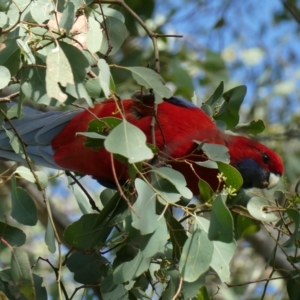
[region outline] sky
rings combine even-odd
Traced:
[[[175,1],[157,1],[156,14],[157,21],[165,18],[165,30],[169,33],[175,33],[185,35],[182,39],[175,43],[176,47],[181,43],[186,45],[197,53],[200,60],[203,56],[203,49],[209,49],[221,54],[226,63],[231,81],[237,83],[247,85],[248,91],[243,107],[247,110],[261,100],[268,99],[268,108],[274,113],[270,113],[271,122],[287,122],[290,117],[290,112],[298,111],[299,103],[299,92],[300,86],[299,81],[300,71],[299,67],[300,61],[299,51],[300,47],[299,30],[299,24],[292,18],[277,22],[274,16],[280,17],[284,9],[281,1],[268,0],[262,1],[243,1],[233,0],[223,1],[219,0],[205,1],[191,1],[177,0]],[[176,12],[172,17],[166,18],[166,13],[172,7],[176,8]],[[218,29],[212,29],[219,19],[226,24]],[[201,87],[195,90],[201,94]]]

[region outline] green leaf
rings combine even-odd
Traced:
[[[133,206],[134,211],[131,212],[133,223],[132,221],[132,226],[137,229],[140,230],[142,235],[146,235],[155,231],[158,225],[158,220],[160,216],[156,214],[156,195],[152,189],[143,181],[138,178],[135,181],[135,188],[136,186],[138,196]]]
[[[19,187],[16,187],[16,180],[14,175],[11,180],[12,184],[11,192],[12,196],[12,207],[11,216],[20,223],[26,225],[32,226],[36,224],[38,219],[37,210],[34,202],[32,199],[25,190]]]
[[[148,269],[150,264],[151,258],[144,258],[141,251],[138,251],[137,255],[135,256],[133,260],[123,263],[117,267],[114,271],[114,282],[119,284],[124,282],[129,281],[137,277],[147,270]]]
[[[298,181],[295,187],[295,192],[299,198],[300,196],[300,181]]]
[[[28,43],[26,43],[21,39],[17,39],[16,41],[18,45],[23,52],[23,53],[27,59],[29,64],[35,64],[36,62],[35,58],[31,51],[31,50],[27,44]]]
[[[231,214],[225,203],[227,197],[219,194],[213,202],[212,206],[211,219],[208,235],[210,240],[217,240],[223,242],[228,243],[232,242],[234,237],[233,232],[233,219]]]
[[[14,173],[18,173],[21,177],[33,183],[37,182],[36,181],[34,176],[29,168],[23,166],[19,166]],[[35,173],[39,181],[43,188],[46,188],[47,186],[48,181],[48,177],[46,173],[42,171],[35,171]]]
[[[48,216],[48,218],[47,225],[45,235],[45,242],[48,248],[49,252],[54,253],[55,253],[56,249],[55,236],[54,232],[53,227],[49,218]]]
[[[113,274],[109,274],[108,276],[104,277],[104,278],[100,286],[101,294],[101,295],[103,298],[103,300],[122,299],[128,299],[128,292],[123,284],[116,284],[113,280]]]
[[[105,228],[105,227],[109,222],[110,221],[119,214],[121,214],[128,208],[127,204],[124,200],[120,195],[119,193],[115,192],[112,194],[107,192],[110,190],[106,189],[100,195],[101,202],[103,203],[104,207],[101,211],[99,215],[99,217],[96,221],[94,228],[95,230]],[[110,195],[109,201],[106,203],[103,202],[108,195]]]
[[[242,237],[248,236],[253,234],[259,231],[260,229],[260,225],[259,227],[258,221],[250,219],[250,218],[241,215],[237,215],[237,217],[235,223],[235,234],[236,240],[238,240]]]
[[[261,120],[252,120],[251,122],[242,124],[241,123],[236,126],[236,130],[239,132],[241,132],[247,134],[253,134],[255,135],[260,133],[264,131],[265,127],[265,125],[263,121]]]
[[[219,111],[215,117],[213,117],[217,120],[221,120],[225,122],[227,126],[227,129],[231,129],[237,125],[239,121],[239,110],[242,103],[246,94],[247,89],[246,86],[242,85],[234,88],[230,90],[223,94],[223,97],[225,100]]]
[[[199,294],[197,296],[197,300],[209,300],[210,298],[208,294],[207,289],[205,286],[201,286],[199,292]]]
[[[224,243],[220,241],[213,241],[214,250],[213,251],[213,255],[210,266],[214,269],[217,274],[222,282],[228,282],[230,279],[231,272],[230,271],[230,262],[232,259],[236,249],[236,245],[235,241],[234,241],[230,243]],[[203,230],[207,233],[208,233],[210,224],[210,221],[202,217],[197,217],[197,223],[196,223],[199,229]]]
[[[224,89],[224,83],[222,80],[217,88],[210,97],[206,100],[204,104],[207,105],[208,105],[214,109],[214,108],[222,103],[219,103],[224,101],[221,99]]]
[[[108,44],[108,38],[107,40],[106,32],[104,30],[101,46],[100,51],[102,54],[110,56],[115,54],[120,48],[126,38],[127,35],[127,31],[126,27],[123,22],[116,18],[112,17],[106,17],[105,20],[105,25],[104,25],[103,21],[102,16],[96,16],[99,22],[102,22],[102,26],[106,26],[108,33],[110,42]]]
[[[11,75],[9,69],[8,69],[4,66],[0,66],[0,89],[2,89],[8,85],[10,81],[11,77]]]
[[[199,288],[204,285],[205,285],[205,275],[208,273],[205,273],[199,277],[196,281],[190,282],[183,281],[181,292],[183,294],[184,298],[185,299],[189,300],[194,298],[199,292]]]
[[[71,67],[69,62],[64,52],[61,48],[56,47],[48,53],[46,61],[47,66],[46,73],[46,85],[47,93],[49,97],[54,98],[63,103],[67,98],[67,97],[62,91],[59,84],[65,87],[69,84],[74,84],[74,79]]]
[[[99,59],[98,64],[97,63],[99,70],[99,79],[100,85],[104,93],[106,98],[109,98],[111,93],[110,88],[110,79],[111,75],[110,73],[110,69],[108,65],[104,59]]]
[[[207,182],[201,179],[199,179],[198,185],[200,192],[201,201],[205,202],[204,203],[211,200],[214,194],[214,192],[213,190]]]
[[[17,44],[16,39],[8,39],[6,40],[1,42],[0,57],[0,66],[3,66],[7,68],[10,72],[10,76],[14,76],[16,74],[19,69],[21,62],[21,51]]]
[[[107,136],[110,131],[122,122],[122,120],[117,118],[111,117],[105,117],[98,120],[94,120],[90,121],[88,126],[87,133],[82,133],[80,132],[76,134],[80,135],[84,135],[88,137],[84,143],[84,147],[85,146],[94,150],[94,151],[98,151],[101,147],[104,147],[104,140]]]
[[[101,4],[104,15],[110,17],[115,18],[124,23],[125,23],[125,19],[123,14],[119,11],[110,7],[109,4]],[[98,6],[98,10],[97,11],[101,13],[101,11]]]
[[[300,288],[299,277],[294,279],[295,278],[289,279],[287,281],[287,290],[289,298],[289,300],[299,300],[300,298]]]
[[[203,273],[207,271],[211,262],[213,254],[213,244],[208,238],[206,233],[201,230],[197,229],[192,233],[191,233],[184,245],[181,257],[179,263],[179,270],[181,274],[184,281],[191,282],[196,281]]]
[[[69,245],[81,250],[86,250],[92,248],[100,242],[106,239],[113,227],[96,227],[99,223],[101,224],[103,220],[100,218],[99,214],[85,214],[77,221],[68,226],[64,232],[63,237],[65,242]]]
[[[174,299],[174,297],[178,290],[179,283],[180,277],[180,273],[177,271],[179,270],[167,270],[165,276],[169,279],[167,287],[163,292],[162,295],[162,300]]]
[[[46,300],[48,299],[47,294],[46,288],[43,286],[43,278],[42,278],[35,274],[33,274],[32,273],[34,282],[35,298],[25,298],[22,294],[20,298],[20,291],[16,286],[13,281],[11,269],[6,269],[1,272],[0,273],[0,279],[1,277],[0,284],[0,289],[1,287],[1,280],[11,286],[13,286],[13,288],[8,288],[11,293],[11,298],[9,299],[16,299],[24,300],[31,299]],[[1,296],[3,297],[3,295],[1,295],[1,291],[0,292],[0,298],[1,300],[9,300],[8,298],[4,298],[2,299]],[[10,296],[9,294],[6,296]]]
[[[101,90],[102,92],[101,86],[99,80],[99,78],[90,78],[86,83],[85,88],[90,97],[95,99],[100,98]]]
[[[202,149],[204,153],[210,160],[214,161],[223,162],[229,164],[230,160],[230,157],[228,148],[222,145],[215,144],[211,144],[205,143],[202,147]],[[199,142],[195,142],[198,144],[199,144]]]
[[[264,210],[268,207],[270,207],[270,204],[265,199],[258,197],[252,197],[249,201],[247,205],[247,208],[250,214],[255,218],[262,221],[271,222],[276,221],[280,218],[279,217],[276,213],[271,212],[269,213],[266,211]]]
[[[5,240],[8,244],[13,247],[17,247],[21,246],[25,243],[26,239],[26,235],[25,234],[21,229],[14,227],[2,222],[0,222],[0,238]],[[0,245],[3,246],[2,242]],[[1,251],[1,247],[0,249]]]
[[[1,10],[0,15],[0,28],[5,28],[7,23],[8,23],[8,19],[7,15],[3,12]]]
[[[71,84],[68,83],[66,88],[65,91],[67,93],[73,97],[77,99],[85,99],[88,105],[91,107],[93,106],[93,102],[85,88],[84,84],[83,83],[79,83]]]
[[[226,177],[226,178],[225,182],[226,186],[234,188],[235,190],[239,190],[242,186],[243,182],[243,178],[237,169],[226,163],[218,162],[218,168],[221,173],[223,173],[224,177]]]
[[[96,20],[93,13],[91,13],[88,18],[88,24],[89,28],[86,36],[87,38],[87,46],[88,50],[92,53],[96,53],[96,52],[100,51],[101,45],[103,41],[103,33],[101,28],[101,24],[98,22]]]
[[[104,266],[108,263],[107,259],[99,255],[98,253],[86,254],[78,252],[74,252],[76,253],[72,253],[70,257],[68,257],[66,264],[70,271],[74,273],[74,281],[84,284],[94,284],[98,282],[101,278],[103,276],[103,272]]]
[[[218,165],[215,161],[207,160],[206,161],[202,161],[194,162],[198,165],[206,168],[214,169],[218,169]]]
[[[155,231],[152,234],[146,235],[141,236],[137,238],[137,241],[140,246],[140,249],[142,253],[144,258],[150,258],[154,256],[159,250],[163,249],[165,245],[168,238],[168,232],[166,222],[166,221],[163,215],[158,219],[157,223],[157,227]]]
[[[7,106],[5,102],[1,103],[0,104],[0,108],[6,115],[7,113]],[[5,119],[5,117],[0,111],[0,124],[2,124]]]
[[[63,28],[66,32],[68,35],[74,24],[75,12],[75,7],[74,3],[70,1],[66,1],[64,8],[59,24],[59,28]]]
[[[33,66],[30,68],[25,68],[21,70],[21,89],[25,96],[33,100],[33,101],[49,105],[52,98],[47,95],[46,86],[46,66],[42,60],[38,57],[36,57],[36,61],[39,66]],[[43,67],[40,66],[45,66]]]
[[[183,246],[184,246],[187,239],[187,235],[183,227],[171,214],[167,213],[165,215],[167,223],[168,229],[169,229],[171,242],[173,246],[173,253],[174,257],[178,260],[181,258],[182,250]]]
[[[69,188],[72,192],[75,198],[79,208],[82,213],[82,214],[86,214],[91,213],[91,209],[88,202],[87,198],[80,188],[79,189],[78,185],[71,184],[73,181],[74,180],[69,177],[68,176]]]
[[[148,89],[153,89],[154,94],[156,103],[161,103],[163,100],[163,98],[169,98],[172,96],[172,92],[164,85],[164,81],[162,77],[157,73],[150,69],[142,67],[126,67],[125,69],[131,70],[133,78],[137,81],[137,83],[144,87]]]
[[[19,139],[16,134],[12,131],[8,130],[7,131],[3,125],[2,127],[5,131],[7,136],[8,136],[11,146],[15,153],[20,155],[24,160],[25,158],[25,156],[22,145]]]
[[[157,198],[161,204],[165,205],[169,205],[167,204],[179,202],[181,198],[181,194],[177,191],[176,187],[169,181],[165,179],[157,178],[155,178],[154,182],[152,185],[155,190],[156,190],[157,194]]]
[[[35,299],[36,295],[35,296],[35,291],[32,273],[31,268],[28,257],[26,253],[26,252],[19,248],[13,248],[12,252],[11,267],[11,274],[15,284],[16,284],[24,296],[28,299]]]
[[[191,199],[193,196],[192,192],[186,186],[187,184],[185,179],[183,175],[179,172],[173,169],[166,167],[161,167],[159,168],[154,168],[153,167],[152,172],[156,174],[163,179],[168,180],[184,198],[189,199]]]
[[[54,17],[52,13],[55,9],[55,4],[46,0],[40,0],[32,3],[30,11],[32,17],[38,24],[42,24],[46,21],[50,19],[53,19]]]
[[[294,231],[292,235],[287,241],[282,244],[283,247],[290,247],[294,245],[297,238],[298,238],[300,221],[300,215],[298,210],[290,208],[287,208],[286,211],[290,219],[293,220],[294,224]]]
[[[124,120],[124,121],[113,129],[104,142],[105,149],[110,152],[115,154],[119,154],[127,158],[129,163],[136,163],[145,160],[152,159],[153,155],[152,151],[147,147],[145,134],[141,130],[135,126]]]
[[[74,46],[64,42],[59,42],[60,47],[64,53],[71,67],[72,73],[74,77],[74,81],[76,83],[84,83],[87,72],[90,70],[90,66],[89,62],[83,53],[79,49]],[[69,82],[72,84],[73,82]]]

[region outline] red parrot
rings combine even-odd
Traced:
[[[126,120],[143,131],[147,138],[147,143],[152,143],[153,129],[155,134],[155,144],[167,159],[166,162],[185,176],[188,186],[195,195],[199,194],[198,182],[200,178],[209,183],[214,190],[218,187],[217,170],[202,167],[192,162],[205,160],[202,151],[197,149],[197,145],[194,140],[223,145],[229,149],[230,163],[243,175],[243,188],[269,188],[275,186],[283,172],[283,162],[277,154],[265,146],[246,137],[229,135],[220,131],[208,115],[202,110],[185,99],[174,97],[167,99],[157,106],[157,115],[154,130],[151,124],[153,120],[154,100],[153,96],[143,96],[136,94],[130,99],[121,101]],[[54,168],[74,171],[92,176],[104,185],[111,186],[116,182],[112,168],[111,154],[103,147],[96,151],[83,145],[87,137],[75,135],[79,132],[86,132],[89,122],[95,118],[112,117],[122,118],[117,102],[111,98],[87,110],[80,110],[64,112],[39,112],[24,107],[24,118],[20,120],[14,119],[12,121],[26,144],[28,153],[35,163]],[[3,130],[0,134],[0,159],[11,160],[23,162],[24,160],[12,150],[5,132]],[[127,167],[114,159],[115,173],[121,183],[125,182],[128,178]],[[4,127],[10,130],[10,125],[5,121]]]

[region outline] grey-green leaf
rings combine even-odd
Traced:
[[[173,169],[166,167],[162,167],[160,168],[153,168],[153,172],[163,179],[165,179],[172,183],[180,194],[185,198],[190,200],[193,196],[191,190],[186,187],[187,184],[185,179],[183,175],[179,172]]]
[[[203,152],[204,152],[209,159],[213,161],[218,161],[223,162],[228,164],[230,161],[230,156],[228,152],[228,148],[222,145],[215,144],[211,144],[205,143],[202,147]]]
[[[141,179],[137,178],[135,181],[135,184],[137,191],[138,196],[136,201],[133,206],[134,211],[131,212],[133,222],[132,223],[133,227],[140,230],[142,235],[146,235],[155,231],[158,225],[158,219],[160,216],[156,214],[156,195],[152,189]]]
[[[247,208],[250,214],[257,219],[262,221],[271,222],[276,221],[279,219],[279,215],[273,212],[269,213],[265,211],[265,208],[270,206],[270,205],[265,199],[258,197],[254,197],[250,199],[247,205]]]
[[[54,231],[51,223],[49,218],[48,216],[48,220],[45,235],[45,242],[48,247],[48,249],[51,253],[55,253],[56,250],[55,237]]]
[[[22,293],[26,298],[27,299],[35,299],[35,291],[33,277],[32,275],[30,263],[27,255],[25,251],[19,248],[13,248],[12,252],[11,267],[11,272],[14,282],[18,287]]]
[[[95,53],[99,51],[100,50],[103,38],[103,32],[102,34],[101,24],[95,20],[97,19],[94,18],[94,14],[91,13],[88,19],[89,31],[88,29],[87,38],[87,46],[88,50],[92,53]]]
[[[114,282],[117,283],[121,283],[132,280],[141,274],[148,269],[150,264],[151,258],[144,258],[142,253],[143,252],[139,251],[138,252],[134,259],[130,261],[123,263],[117,267],[114,271]]]
[[[224,282],[228,282],[230,279],[230,262],[233,257],[234,254],[236,249],[236,242],[234,241],[230,243],[226,243],[219,241],[213,241],[214,248],[212,260],[210,265],[215,271],[218,275],[221,281]],[[197,226],[201,229],[208,233],[209,227],[210,222],[206,219],[202,217],[197,217]]]
[[[64,102],[67,98],[66,94],[63,93],[59,86],[59,84],[66,87],[68,83],[73,84],[74,80],[71,67],[67,58],[61,48],[57,47],[48,53],[46,63],[47,63],[46,78],[46,87],[48,96],[56,99],[61,102]]]
[[[147,147],[145,134],[141,130],[135,126],[124,120],[124,121],[114,128],[105,140],[104,145],[106,150],[112,153],[119,154],[127,158],[129,163],[136,163],[145,160],[152,159],[153,155],[152,151]]]
[[[222,242],[229,243],[233,241],[233,219],[231,214],[225,203],[227,197],[219,194],[213,202],[212,206],[211,219],[208,236],[210,240],[217,240]]]
[[[155,95],[156,104],[157,103],[161,103],[163,100],[163,98],[169,98],[172,96],[172,92],[164,85],[164,81],[163,79],[159,74],[148,68],[140,67],[127,67],[126,69],[130,70],[132,73],[133,78],[137,81],[137,83],[144,87],[149,89],[152,88]]]
[[[106,98],[109,98],[110,94],[110,77],[111,77],[110,73],[110,69],[108,65],[104,59],[99,59],[98,63],[99,73],[99,80],[101,88],[102,88]]]
[[[62,15],[59,23],[59,27],[64,29],[65,30],[68,35],[70,31],[71,30],[74,23],[75,13],[75,6],[73,2],[71,1],[66,1]]]
[[[212,259],[213,253],[213,244],[208,238],[206,233],[200,229],[196,229],[193,233],[191,233],[184,245],[181,257],[179,263],[179,270],[181,274],[184,281],[191,282],[196,281],[203,273],[207,271],[210,265]]]
[[[4,66],[0,66],[0,89],[2,89],[8,85],[10,81],[11,77],[10,71],[5,67]]]
[[[16,187],[16,180],[14,176],[12,178],[12,187],[11,191],[12,197],[12,207],[11,216],[20,223],[26,225],[32,226],[36,224],[38,219],[36,206],[35,206],[34,202],[27,192],[23,189],[19,187]]]

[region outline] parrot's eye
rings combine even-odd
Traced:
[[[262,155],[262,159],[265,164],[268,164],[269,162],[269,156],[267,154],[263,153]]]

